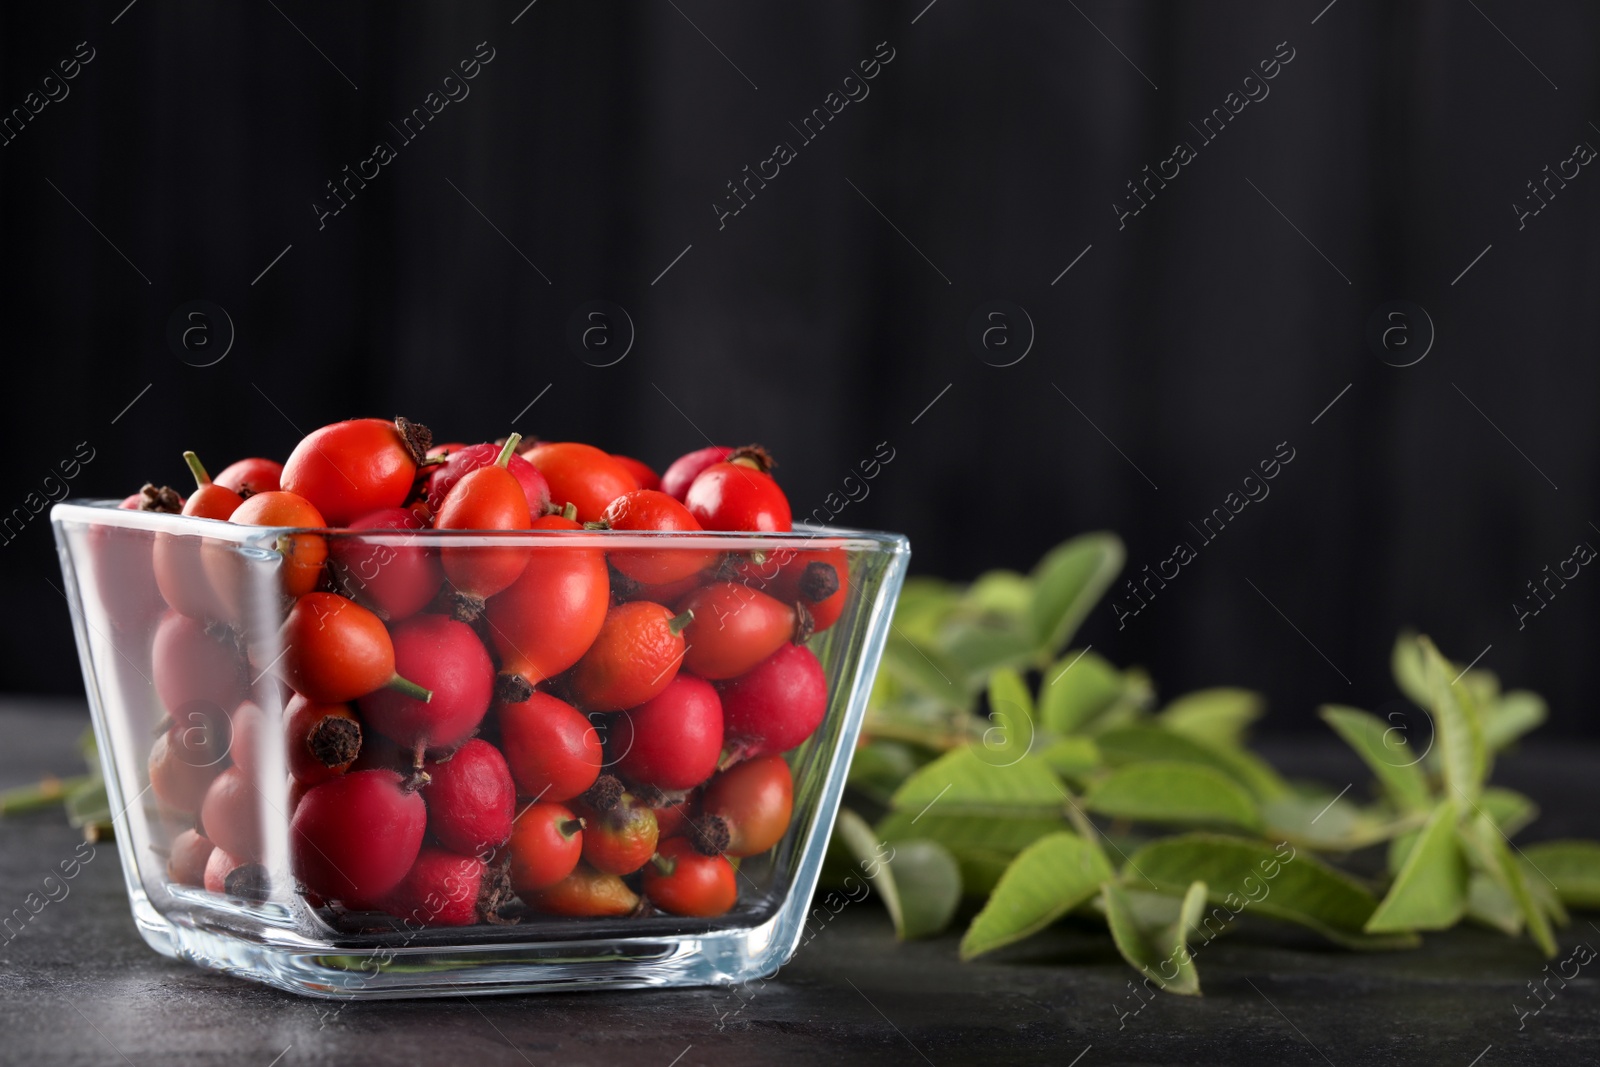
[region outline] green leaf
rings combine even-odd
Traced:
[[[1521,911],[1508,892],[1494,879],[1484,872],[1473,872],[1469,881],[1467,917],[1513,937],[1521,935],[1524,925]]]
[[[1482,708],[1483,731],[1485,744],[1492,753],[1503,750],[1523,735],[1542,724],[1547,716],[1546,702],[1538,694],[1523,690],[1517,690],[1506,693]]]
[[[894,791],[918,766],[918,758],[908,745],[897,741],[879,739],[857,748],[852,758],[848,779],[850,788],[860,791],[885,804]]]
[[[989,676],[987,694],[990,724],[980,737],[987,761],[1002,764],[1010,763],[1031,751],[1035,740],[1035,719],[1033,698],[1021,676],[1011,668],[1001,668]]]
[[[1218,770],[1201,765],[1161,760],[1127,765],[1092,786],[1085,799],[1085,808],[1108,816],[1153,822],[1186,825],[1224,824],[1257,831],[1263,824],[1252,795]]]
[[[1397,876],[1404,865],[1406,860],[1420,835],[1420,828],[1400,833],[1391,840],[1387,853],[1386,867],[1391,877]]]
[[[1115,705],[1128,689],[1123,674],[1102,657],[1088,650],[1070,653],[1044,671],[1039,698],[1040,717],[1045,728],[1056,735],[1073,734]]]
[[[1113,728],[1097,734],[1095,740],[1107,762],[1115,767],[1157,760],[1185,762],[1208,766],[1225,774],[1263,801],[1290,793],[1287,783],[1264,761],[1245,750],[1212,744],[1157,726],[1138,724]]]
[[[1190,693],[1176,699],[1156,715],[1158,721],[1169,730],[1208,744],[1237,746],[1243,744],[1245,729],[1264,712],[1264,699],[1253,691],[1236,688],[1211,688]]]
[[[886,864],[899,898],[898,907],[889,908],[900,940],[912,940],[937,935],[947,928],[961,900],[962,884],[958,864],[949,851],[934,841],[923,839],[911,839],[894,844],[895,853]]]
[[[1162,839],[1144,846],[1130,857],[1124,879],[1147,879],[1159,890],[1177,894],[1197,880],[1207,883],[1209,900],[1237,912],[1241,907],[1257,914],[1300,924],[1339,944],[1358,949],[1388,949],[1418,945],[1415,935],[1370,935],[1363,929],[1378,903],[1357,881],[1331,868],[1308,853],[1299,853],[1287,844],[1271,846],[1261,842],[1214,834],[1193,833]]]
[[[1457,672],[1425,636],[1417,639],[1424,658],[1430,688],[1436,742],[1439,748],[1444,780],[1448,797],[1471,803],[1476,801],[1488,771],[1488,759],[1475,703],[1464,686],[1452,684]]]
[[[1182,995],[1199,995],[1201,991],[1198,973],[1188,946],[1188,935],[1197,928],[1207,897],[1207,886],[1196,880],[1185,892],[1175,920],[1169,924],[1153,927],[1142,924],[1138,913],[1129,900],[1126,891],[1112,883],[1102,888],[1102,898],[1109,926],[1116,946],[1127,962],[1166,992]]]
[[[1405,931],[1446,929],[1456,924],[1465,912],[1468,895],[1468,870],[1458,842],[1457,827],[1459,812],[1455,802],[1445,801],[1437,807],[1422,831],[1389,891],[1365,925],[1367,933],[1392,933]]]
[[[978,683],[993,670],[1004,667],[1022,667],[1034,661],[1034,651],[1031,624],[1024,618],[988,614],[968,617],[963,615],[954,616],[941,633],[942,663],[950,663],[969,684]]]
[[[1522,853],[1538,873],[1535,877],[1546,878],[1554,884],[1556,893],[1562,903],[1571,907],[1585,909],[1600,909],[1600,842],[1584,840],[1559,840],[1527,846]]]
[[[1386,726],[1384,721],[1369,713],[1355,708],[1331,705],[1322,707],[1320,715],[1361,758],[1376,777],[1397,809],[1404,812],[1420,812],[1429,810],[1433,803],[1425,773],[1420,765],[1421,755],[1414,756],[1400,728]]]
[[[889,812],[877,825],[877,832],[883,839],[891,841],[925,838],[937,841],[954,852],[985,850],[1014,855],[1045,835],[1063,830],[1063,821],[1060,815],[1017,814],[1007,817],[988,814],[963,814],[947,812],[942,801],[926,813],[913,810]]]
[[[1502,787],[1486,787],[1477,802],[1479,809],[1488,814],[1506,837],[1510,838],[1537,818],[1539,811],[1538,806],[1529,798],[1515,791]]]
[[[94,824],[108,824],[112,822],[112,813],[104,781],[97,775],[90,775],[81,780],[65,794],[64,805],[69,824],[75,829]]]
[[[1291,793],[1263,803],[1261,811],[1265,824],[1264,836],[1285,840],[1294,845],[1325,851],[1353,851],[1389,840],[1416,824],[1417,816],[1395,819],[1383,811],[1367,809],[1347,799],[1328,793],[1305,795]]]
[[[1517,855],[1516,861],[1522,872],[1524,882],[1535,902],[1552,923],[1561,928],[1571,924],[1570,916],[1555,887],[1541,872],[1522,855]]]
[[[1032,572],[1035,588],[1031,612],[1037,649],[1042,658],[1056,654],[1065,647],[1083,620],[1109,587],[1125,562],[1125,550],[1122,541],[1110,532],[1083,534],[1055,548],[1044,557]]]
[[[965,672],[935,648],[912,640],[892,630],[885,644],[884,666],[896,679],[917,692],[948,707],[963,710],[971,709],[974,694],[965,686]]]
[[[1065,797],[1061,782],[1041,758],[1026,755],[995,762],[993,756],[983,748],[969,745],[951,751],[916,771],[895,793],[891,802],[896,809],[922,811],[937,803],[940,813],[985,811],[1046,813],[1060,811]]]
[[[1075,834],[1063,831],[1038,839],[1011,862],[984,907],[975,918],[961,941],[960,954],[964,961],[1025,938],[1040,931],[1090,898],[1113,874],[1099,852]]]
[[[1008,570],[993,570],[980,575],[969,587],[962,599],[962,607],[982,613],[1029,617],[1035,593],[1035,583],[1027,576]]]
[[[1095,740],[1090,738],[1070,736],[1058,738],[1050,743],[1038,754],[1061,777],[1069,779],[1080,779],[1103,765],[1103,756]]]
[[[916,839],[891,843],[881,840],[860,816],[849,809],[841,809],[836,827],[839,836],[857,860],[874,891],[881,898],[901,939],[925,937],[942,931],[953,915],[961,894],[959,871],[952,856],[935,842]]]
[[[1470,853],[1474,854],[1479,866],[1505,889],[1521,912],[1531,937],[1549,959],[1557,955],[1557,948],[1547,915],[1529,889],[1522,868],[1513,855],[1507,842],[1487,814],[1479,813],[1468,820],[1461,828],[1461,840]]]
[[[1407,629],[1398,636],[1391,654],[1391,668],[1394,679],[1401,692],[1416,705],[1425,710],[1432,710],[1432,694],[1426,670],[1426,661],[1416,635]]]

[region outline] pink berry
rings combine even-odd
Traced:
[[[340,585],[358,602],[393,622],[418,613],[435,598],[444,579],[437,555],[414,543],[378,544],[352,537],[329,538],[329,569]],[[395,534],[400,537],[423,528],[421,521],[407,508],[388,508],[372,512],[350,524],[350,530]]]
[[[487,711],[493,694],[494,667],[481,641],[469,626],[442,615],[418,615],[397,624],[391,630],[396,672],[433,693],[427,702],[393,689],[379,689],[360,698],[359,706],[365,724],[407,748],[447,748],[460,742],[476,729]]]
[[[487,869],[482,860],[430,846],[422,849],[406,876],[381,902],[381,909],[412,924],[427,926],[464,926],[479,923],[483,913],[497,903],[492,892],[485,893]]]
[[[214,851],[213,843],[193,829],[182,831],[174,840],[169,851],[167,867],[167,878],[173,883],[197,887],[204,887],[206,867]]]
[[[295,875],[317,896],[339,900],[352,908],[369,908],[400,884],[420,852],[428,818],[424,801],[397,772],[385,770],[352,771],[311,788],[298,803],[290,827],[292,860]]]
[[[449,453],[445,463],[436,468],[429,478],[425,498],[429,507],[437,514],[451,488],[471,471],[496,464],[502,448],[502,444],[484,443],[459,449]],[[545,513],[551,501],[550,489],[544,476],[530,463],[519,455],[513,454],[507,464],[507,468],[522,488],[531,516],[536,518]]]
[[[516,789],[506,760],[494,746],[475,737],[467,741],[445,760],[429,760],[424,767],[431,779],[425,788],[429,830],[442,846],[454,852],[469,856],[483,856],[509,839],[515,814]]]
[[[724,446],[709,446],[685,454],[673,462],[660,477],[660,490],[682,503],[695,478],[707,468],[726,459],[735,449]]]
[[[725,736],[744,757],[789,751],[807,739],[821,723],[827,708],[827,682],[817,657],[806,647],[787,643],[755,668],[720,687],[724,716]]]
[[[257,787],[243,769],[235,765],[219,774],[207,791],[200,810],[200,826],[205,835],[219,848],[245,861],[261,860],[263,846],[262,799]]]
[[[617,773],[634,782],[650,784],[665,790],[687,790],[707,780],[714,773],[723,745],[724,721],[722,703],[711,683],[682,672],[660,694],[645,703],[617,716],[609,738]]]

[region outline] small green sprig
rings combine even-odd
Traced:
[[[1426,637],[1401,634],[1390,662],[1397,686],[1432,722],[1432,735],[1420,752],[1397,724],[1356,708],[1327,706],[1320,716],[1365,761],[1375,780],[1370,803],[1321,785],[1290,782],[1246,746],[1246,733],[1265,705],[1252,691],[1222,688],[1190,693],[1158,708],[1149,678],[1070,645],[1075,631],[1123,567],[1124,549],[1115,535],[1094,532],[1059,545],[1029,575],[996,570],[965,586],[924,578],[906,584],[850,779],[851,799],[833,846],[853,858],[885,842],[895,846],[890,878],[875,881],[902,938],[940,933],[964,910],[974,911],[959,950],[967,960],[1021,940],[1072,914],[1105,924],[1122,956],[1155,987],[1183,995],[1201,992],[1195,956],[1243,913],[1300,925],[1348,949],[1385,950],[1417,946],[1421,934],[1469,921],[1530,939],[1549,957],[1569,907],[1600,907],[1600,842],[1568,841],[1518,848],[1510,840],[1538,815],[1531,799],[1488,783],[1495,756],[1545,720],[1544,701],[1531,691],[1502,692],[1493,673],[1449,662]],[[1386,874],[1364,879],[1332,862],[1377,847],[1387,848]],[[853,809],[878,815],[875,826]]]

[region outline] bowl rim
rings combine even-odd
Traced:
[[[900,533],[802,523],[785,532],[707,531],[523,530],[440,530],[429,527],[413,531],[358,530],[345,527],[241,526],[224,520],[120,508],[114,498],[71,498],[54,504],[50,513],[51,524],[77,523],[92,527],[107,527],[199,536],[245,545],[274,544],[282,537],[311,535],[381,545],[465,543],[470,546],[547,544],[558,539],[564,548],[592,547],[610,550],[637,547],[730,551],[793,548],[809,550],[840,548],[850,551],[883,552],[896,555],[909,552],[909,537]]]

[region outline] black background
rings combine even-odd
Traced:
[[[71,485],[74,495],[121,496],[148,478],[182,484],[185,446],[217,469],[240,454],[286,455],[302,430],[349,415],[406,413],[448,439],[523,434],[590,440],[656,464],[707,442],[761,441],[775,451],[797,514],[813,510],[884,440],[896,457],[839,522],[909,533],[917,571],[966,579],[990,567],[1024,568],[1065,535],[1105,527],[1126,537],[1131,569],[1156,564],[1285,440],[1295,461],[1124,630],[1102,606],[1081,638],[1119,662],[1146,664],[1167,696],[1198,685],[1247,684],[1270,695],[1272,729],[1312,729],[1318,701],[1380,706],[1393,697],[1386,656],[1398,627],[1415,623],[1460,661],[1471,658],[1551,697],[1553,732],[1590,735],[1600,577],[1585,570],[1521,631],[1511,603],[1597,529],[1595,176],[1587,167],[1520,229],[1512,205],[1581,141],[1600,146],[1593,5],[1475,2],[1051,3],[738,4],[726,2],[412,4],[114,2],[0,7],[0,109],[8,113],[84,40],[96,58],[0,152],[0,305],[8,402],[6,510],[16,507],[84,440],[96,454]],[[0,550],[0,689],[71,692],[81,687],[44,516]],[[1126,183],[1168,156],[1282,41],[1295,57],[1195,160],[1119,230]],[[1425,360],[1389,367],[1362,340],[1373,311],[1400,298],[1425,307],[1438,336]],[[638,337],[620,364],[588,366],[565,340],[574,309],[599,298],[625,307]],[[992,367],[967,342],[969,318],[993,299],[1025,307],[1037,339],[1021,363]],[[168,318],[191,299],[220,304],[237,330],[231,351],[215,366],[167,345]],[[495,57],[411,144],[390,129],[486,40]],[[884,41],[895,57],[811,144],[791,130]],[[720,230],[714,204],[782,140],[799,156]],[[320,230],[314,205],[382,139],[398,156]]]

